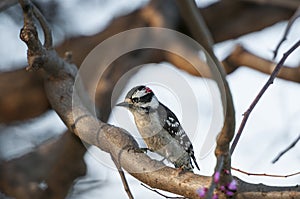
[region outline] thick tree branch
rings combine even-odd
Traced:
[[[214,43],[211,34],[206,26],[207,26],[203,18],[198,9],[196,4],[194,0],[189,1],[185,1],[177,0],[176,2],[178,5],[181,15],[183,18],[187,26],[188,26],[192,36],[207,50],[211,50]]]
[[[84,176],[86,172],[86,166],[83,157],[86,152],[86,148],[80,139],[70,131],[66,131],[63,136],[61,150],[58,150],[56,154],[57,157],[52,165],[50,170],[45,174],[45,181],[47,188],[40,193],[39,198],[48,199],[62,199],[66,197],[75,180],[79,177]],[[47,156],[44,157],[47,158]]]
[[[269,5],[261,5],[254,3],[246,2],[238,0],[239,1],[220,1],[205,8],[201,8],[200,10],[206,23],[207,23],[208,27],[211,32],[215,42],[220,42],[226,40],[238,38],[238,37],[252,32],[257,31],[283,20],[288,20],[293,14],[297,7],[290,9],[282,7]]]
[[[0,73],[0,114],[0,123],[9,123],[14,121],[23,120],[29,119],[40,115],[46,111],[49,110],[50,106],[44,90],[43,79],[40,72],[36,73],[29,73],[24,70],[19,70],[11,72]]]
[[[256,55],[252,53],[251,53],[241,46],[237,45],[233,51],[223,62],[224,66],[232,71],[229,72],[235,71],[234,70],[241,66],[243,66],[262,72],[266,74],[271,74],[277,64],[273,62],[262,58],[261,58]],[[282,66],[277,76],[279,78],[295,82],[300,83],[300,67],[294,67]]]
[[[278,0],[243,0],[241,1],[251,2],[264,5],[273,5],[283,7],[294,9],[296,9],[299,5],[300,2],[297,0],[284,0],[286,1]]]
[[[218,161],[221,159],[222,163],[218,162],[217,165],[222,165],[224,170],[228,170],[228,174],[221,173],[220,184],[227,184],[232,181],[231,172],[231,158],[229,150],[229,146],[230,142],[234,136],[235,126],[235,113],[234,108],[233,101],[230,89],[226,79],[226,75],[223,67],[215,55],[212,48],[212,40],[208,29],[199,12],[195,12],[196,6],[195,1],[182,1],[178,0],[177,2],[180,6],[181,12],[186,22],[189,27],[191,33],[194,33],[194,39],[203,46],[209,55],[213,60],[208,59],[208,65],[211,71],[212,78],[216,81],[220,92],[223,106],[224,122],[223,127],[217,138],[217,145],[215,150],[215,154]]]
[[[21,157],[6,161],[2,161],[0,164],[0,191],[14,198],[30,199],[34,198],[53,199],[64,199],[68,193],[68,191],[76,178],[85,174],[85,164],[83,160],[83,156],[86,152],[86,148],[82,144],[78,137],[73,134],[69,131],[66,131],[59,139],[55,138],[48,141],[39,146],[33,151]]]

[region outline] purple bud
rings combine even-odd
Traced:
[[[225,169],[224,168],[224,173],[229,175],[230,174],[229,170]]]
[[[226,195],[229,196],[233,196],[234,194],[234,192],[228,191],[226,191]]]
[[[197,195],[198,193],[199,197],[205,197],[206,194],[208,190],[209,189],[205,187],[201,187],[203,188],[199,188],[197,191]]]
[[[213,199],[218,199],[218,194],[214,194],[212,198]]]
[[[217,183],[219,182],[220,176],[220,172],[216,172],[214,175],[214,182]]]
[[[223,186],[220,186],[220,190],[223,191],[225,191],[226,187],[225,189],[225,186],[221,185]]]
[[[227,187],[229,190],[236,191],[237,189],[237,181],[236,180],[232,180],[228,185]]]

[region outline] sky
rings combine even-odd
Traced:
[[[286,154],[274,165],[271,161],[300,134],[300,108],[299,104],[300,94],[300,84],[277,79],[267,91],[251,114],[241,139],[232,158],[232,166],[249,172],[285,175],[299,171],[300,159],[300,144],[296,145],[291,151]],[[136,85],[143,84],[150,85],[159,99],[175,112],[187,133],[192,137],[193,143],[201,169],[200,174],[207,175],[212,175],[215,162],[213,151],[214,144],[210,142],[211,150],[203,150],[203,145],[207,140],[208,132],[218,132],[222,125],[222,118],[214,117],[215,112],[220,112],[220,104],[214,96],[213,83],[209,81],[194,77],[173,67],[167,63],[159,63],[159,67],[152,64],[144,66],[132,77],[117,101],[122,101],[129,89]],[[18,157],[32,150],[39,144],[49,139],[48,133],[42,135],[38,132],[50,132],[55,137],[59,136],[66,128],[54,112],[50,111],[43,115],[24,124],[8,127],[0,123],[0,159],[10,159]],[[129,6],[126,0],[102,1],[102,4],[79,4],[74,0],[63,1],[61,8],[65,16],[72,20],[67,23],[66,30],[78,34],[92,34],[104,28],[110,20],[122,14],[127,13],[139,6],[143,5],[148,1],[134,0]],[[95,147],[91,147],[85,157],[88,169],[87,176],[77,181],[68,198],[77,199],[109,197],[114,198],[126,198],[118,173],[107,162],[103,165],[103,159],[98,157],[105,155]],[[249,51],[267,59],[271,59],[272,52],[284,31],[287,22],[280,22],[261,31],[249,34],[234,40],[223,42],[215,45],[214,50],[220,59],[226,57],[236,44],[241,44]],[[243,117],[242,116],[269,76],[242,66],[227,77],[233,96],[236,113],[236,123],[238,128]],[[18,38],[20,26],[0,12],[0,30],[1,34],[0,41],[3,45],[0,46],[0,71],[14,70],[7,65],[18,65],[25,62],[26,47]],[[282,186],[299,184],[300,176],[285,178],[257,177],[245,175],[237,172],[232,172],[238,177],[248,182]],[[133,123],[131,115],[124,109],[114,108],[108,123],[121,126],[138,138],[138,133]],[[190,102],[185,99],[185,92],[180,92],[170,85],[164,86],[159,75],[164,72],[180,79],[180,82],[187,86],[193,99],[193,107],[198,107],[191,109]],[[142,187],[138,181],[128,175],[133,194],[137,198],[145,198],[145,192],[148,198],[162,198],[156,194]],[[299,39],[300,27],[299,19],[293,27],[286,41],[280,50],[276,62],[280,59],[282,55],[293,43]],[[288,66],[296,67],[300,62],[299,58],[300,51],[296,50],[286,62]],[[60,42],[63,37],[58,29],[56,42]],[[127,117],[131,122],[123,122],[120,118]],[[81,21],[86,18],[100,19],[102,20]],[[68,10],[77,10],[76,15]],[[89,12],[83,12],[84,8],[89,9]],[[143,141],[138,140],[142,146]],[[97,11],[103,8],[103,12]]]

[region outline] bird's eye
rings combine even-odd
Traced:
[[[132,98],[132,100],[135,104],[136,103],[140,100],[139,99],[135,97],[136,98]]]

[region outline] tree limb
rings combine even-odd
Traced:
[[[32,6],[34,15],[38,20],[42,28],[44,35],[45,41],[43,46],[47,49],[53,48],[52,34],[48,23],[40,11],[33,3]]]
[[[248,51],[240,45],[237,45],[231,54],[223,61],[224,67],[230,69],[228,71],[232,72],[241,66],[244,66],[270,75],[274,69],[276,65],[277,64],[273,62],[262,58]],[[294,67],[282,66],[277,76],[279,78],[295,82],[300,83],[300,67]]]
[[[300,139],[300,133],[299,135],[286,149],[279,153],[277,157],[272,161],[273,164],[277,162],[281,157],[282,156],[291,149],[295,146]]]
[[[293,174],[281,175],[274,174],[262,173],[252,173],[239,169],[232,167],[232,170],[245,174],[249,176],[260,176],[280,178],[286,178],[298,175],[300,174],[300,172],[292,173]]]
[[[117,168],[122,181],[124,189],[127,194],[129,199],[133,199],[134,198],[131,192],[126,178],[123,170],[122,169],[122,168],[117,160],[112,157],[112,159],[116,167]]]
[[[210,31],[211,31],[213,38],[217,43],[225,40],[234,39],[252,32],[258,31],[264,28],[272,25],[280,21],[284,20],[288,20],[293,14],[297,8],[297,7],[290,9],[277,6],[267,5],[261,5],[256,3],[252,3],[238,0],[234,1],[226,1],[222,0],[224,1],[219,1],[205,8],[201,8],[199,9],[203,15],[203,17],[207,24]],[[285,0],[280,2],[286,2]]]
[[[272,5],[283,7],[294,9],[296,9],[299,5],[300,2],[297,0],[284,0],[286,1],[278,0],[241,0],[243,1],[255,3],[259,4]]]
[[[66,131],[62,136],[47,141],[39,146],[31,152],[23,156],[7,161],[1,161],[0,166],[0,191],[14,198],[30,199],[34,198],[53,199],[62,199],[66,197],[70,188],[73,184],[73,181],[80,176],[85,176],[86,167],[83,158],[86,150],[79,138],[69,131]],[[41,183],[45,185],[43,189]]]
[[[241,135],[248,119],[252,111],[255,107],[258,102],[268,88],[273,82],[279,72],[285,61],[292,52],[297,49],[300,45],[300,40],[298,40],[283,56],[274,69],[272,73],[267,81],[263,87],[250,105],[246,112],[245,111],[244,116],[237,133],[235,138],[231,146],[230,150],[231,154],[233,153]]]
[[[50,106],[44,90],[42,74],[40,72],[36,73],[28,73],[23,69],[10,72],[0,73],[0,114],[0,123],[10,123],[14,121],[26,120],[40,115],[48,110],[49,110]]]
[[[215,150],[215,154],[218,160],[223,162],[216,165],[222,165],[224,169],[229,171],[229,175],[225,175],[222,171],[221,175],[220,184],[227,184],[232,181],[231,171],[231,158],[229,150],[229,146],[230,142],[234,136],[235,126],[235,114],[232,96],[228,83],[226,79],[226,75],[223,67],[215,55],[212,48],[212,40],[208,29],[199,12],[194,11],[197,7],[195,1],[184,1],[178,0],[177,2],[180,6],[181,12],[185,20],[189,27],[190,32],[194,33],[194,39],[203,46],[211,58],[212,60],[208,59],[208,65],[211,71],[212,78],[216,81],[221,96],[223,108],[224,122],[223,127],[217,138],[217,145]]]
[[[281,40],[279,42],[274,51],[273,59],[275,59],[278,53],[278,51],[283,42],[287,39],[287,36],[290,30],[290,29],[295,21],[296,21],[296,19],[300,17],[300,5],[294,14],[290,19],[288,22],[288,23],[283,36]]]

